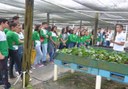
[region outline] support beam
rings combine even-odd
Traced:
[[[82,27],[82,20],[80,20],[80,30]]]
[[[97,39],[97,35],[98,23],[99,15],[100,14],[96,13],[95,18],[95,26],[93,32],[93,45],[96,44],[96,39],[97,41],[96,37]]]
[[[24,50],[23,55],[22,68],[23,72],[27,72],[25,74],[25,88],[29,83],[29,79],[30,75],[29,77],[29,72],[31,65],[31,57],[32,43],[32,36],[33,22],[33,12],[34,0],[24,0],[26,1],[25,4],[25,18],[24,25],[25,31],[24,29],[25,33],[24,36],[25,36],[24,43]]]
[[[16,16],[19,16],[19,13],[17,13]]]
[[[47,22],[49,26],[50,19],[50,15],[51,14],[47,13]]]
[[[98,75],[96,77],[96,82],[95,89],[101,89],[101,87],[102,77]]]
[[[56,81],[58,77],[58,72],[57,74],[58,70],[57,72],[58,68],[56,64],[54,64],[54,79],[52,80]]]

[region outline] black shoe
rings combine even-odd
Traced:
[[[8,84],[4,86],[4,89],[10,89],[11,85],[8,81]]]
[[[47,65],[46,61],[43,61],[43,65],[46,66],[47,66]]]
[[[16,76],[12,75],[11,74],[10,79],[16,78]]]
[[[0,81],[0,85],[3,85],[4,84],[3,81]]]

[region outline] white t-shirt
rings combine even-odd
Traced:
[[[107,37],[106,40],[109,41],[112,39],[113,33],[111,32],[112,33],[107,33]]]
[[[125,42],[126,36],[125,38],[125,33],[122,31],[121,33],[117,33],[116,37],[115,38],[115,42]],[[114,44],[113,46],[113,50],[118,51],[124,51],[124,45],[122,46],[123,45]]]
[[[47,30],[45,29],[41,29],[45,35],[47,34]]]
[[[6,37],[5,32],[1,31],[0,32],[0,41],[6,41]]]
[[[19,39],[23,40],[24,38],[24,36],[22,32],[20,32],[19,34],[18,32]]]

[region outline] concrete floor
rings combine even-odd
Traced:
[[[32,69],[32,73],[29,75],[31,75],[31,79],[32,79],[30,83],[32,86],[35,86],[43,82],[53,78],[53,73],[54,75],[53,71],[54,73],[54,65],[53,64],[49,64],[46,66],[35,69]],[[9,79],[10,82],[13,88],[11,89],[22,89],[22,83],[21,79],[18,81],[16,85],[13,85],[15,82],[17,78],[13,79]],[[62,74],[60,73],[64,73],[68,71],[70,70],[68,69],[67,69],[60,67],[62,68],[58,67],[58,75]],[[1,87],[3,87],[1,84],[0,89],[4,89]],[[32,89],[34,88],[30,88],[28,89]]]

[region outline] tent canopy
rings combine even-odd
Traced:
[[[34,23],[40,23],[43,21],[47,21],[47,13],[51,14],[50,15],[50,23],[61,24],[65,25],[69,24],[71,25],[73,24],[78,25],[80,24],[80,20],[82,20],[82,24],[88,26],[93,26],[94,24],[95,17],[96,13],[99,13],[99,26],[112,26],[117,23],[122,23],[120,24],[128,25],[128,0],[35,0],[34,3]],[[25,0],[0,0],[0,16],[3,17],[10,18],[16,15],[19,15],[22,22],[24,21],[25,5]]]

